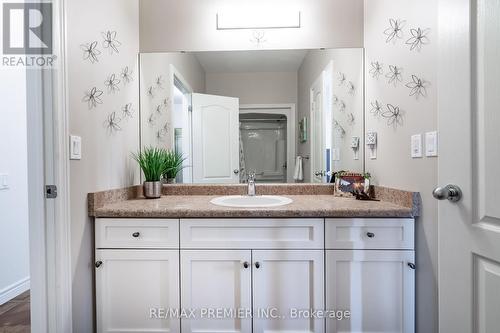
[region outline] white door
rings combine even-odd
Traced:
[[[158,310],[179,309],[179,252],[175,250],[96,250],[96,317],[98,333],[166,332],[173,333],[179,332],[180,322],[178,318],[168,318]]]
[[[324,319],[316,319],[303,315],[298,314],[295,310],[306,310],[311,309],[324,310],[324,250],[275,250],[271,251],[263,250],[252,251],[253,261],[253,311],[257,314],[254,318],[253,333],[262,333],[269,332],[320,333],[324,332]]]
[[[328,319],[326,331],[330,333],[344,332],[397,333],[410,333],[414,331],[415,270],[411,266],[414,262],[414,251],[339,250],[326,250],[326,309],[331,310],[350,310],[350,318],[338,320]]]
[[[323,113],[323,96],[324,74],[323,72],[311,87],[310,92],[311,125],[310,126],[311,148],[311,180],[315,183],[321,183],[324,181],[325,163],[325,151]]]
[[[469,333],[499,332],[500,327],[500,180],[498,173],[500,162],[500,95],[498,91],[500,84],[500,67],[498,63],[500,56],[500,0],[440,0],[439,116],[440,132],[439,187],[450,184],[459,186],[464,194],[460,202],[441,201],[439,205],[439,318],[440,332]]]
[[[239,183],[239,98],[199,94],[192,94],[192,105],[193,109],[192,118],[193,154],[193,183]]]
[[[241,311],[245,312],[251,310],[251,250],[240,251],[226,250],[181,250],[181,296],[182,308],[196,310],[196,318],[181,319],[183,333],[193,333],[197,332],[210,333],[230,332],[235,333],[252,333],[251,317],[242,315],[235,312],[235,316],[220,314],[212,315],[206,311],[218,309],[233,311]]]

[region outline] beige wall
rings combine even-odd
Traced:
[[[311,154],[311,129],[310,104],[310,89],[312,85],[331,62],[333,63],[332,82],[332,87],[333,93],[346,103],[347,107],[344,112],[338,112],[337,106],[331,106],[333,113],[346,130],[346,134],[341,145],[341,155],[342,163],[335,163],[336,166],[340,165],[344,169],[362,172],[363,171],[362,154],[359,160],[353,160],[350,149],[350,138],[353,136],[363,136],[363,121],[362,117],[363,109],[363,72],[362,68],[363,64],[363,49],[345,49],[313,50],[309,51],[300,68],[298,74],[298,98],[297,121],[301,120],[303,117],[307,117],[308,123],[308,141],[304,143],[298,143],[298,155],[305,156]],[[349,80],[352,81],[357,89],[353,95],[347,94],[345,86],[338,86],[338,72],[343,72]],[[304,182],[311,182],[311,161],[304,161]],[[345,117],[348,112],[353,112],[357,119],[353,127],[347,125]],[[326,103],[332,96],[325,96]],[[362,147],[360,153],[363,154]]]
[[[216,15],[217,11],[246,5],[257,6],[271,3],[267,0],[164,0],[141,0],[141,52],[194,51],[226,50],[269,49],[303,49],[324,47],[328,48],[337,47],[363,47],[363,0],[274,0],[272,4],[277,8],[292,8],[301,11],[302,29],[274,29],[266,32],[265,43],[258,45],[252,42],[252,30],[234,30],[216,31]]]
[[[100,1],[96,0],[78,1],[74,0],[67,3],[67,41],[70,133],[82,137],[82,160],[70,162],[71,210],[71,240],[73,284],[73,324],[74,332],[93,332],[93,237],[94,227],[92,222],[87,216],[87,193],[101,190],[124,187],[138,183],[138,168],[131,158],[131,152],[137,151],[139,147],[138,62],[139,43],[138,0],[116,0]],[[116,39],[121,43],[118,54],[111,54],[102,45],[103,40],[101,33],[108,30],[117,31]],[[103,91],[101,104],[91,110],[82,100],[85,92],[94,86]],[[98,40],[98,48],[101,53],[98,57],[99,61],[93,64],[83,58],[82,44]],[[113,94],[108,94],[104,82],[111,73],[116,73],[118,79],[122,81],[118,86],[120,90]],[[116,112],[116,117],[121,119],[118,124],[122,130],[111,133],[105,126],[105,121],[111,112]],[[121,70],[127,65],[133,73],[133,81],[126,86],[120,76]],[[122,107],[131,102],[134,110],[132,118],[125,117],[122,113]]]
[[[437,18],[437,3],[432,0],[415,1],[407,0],[398,1],[386,0],[365,0],[366,94],[366,129],[378,131],[378,158],[374,160],[366,159],[366,168],[374,177],[374,182],[381,185],[420,192],[423,200],[423,214],[416,222],[416,258],[417,263],[416,278],[416,293],[417,305],[416,314],[417,332],[422,333],[437,332],[438,314],[437,297],[437,204],[430,194],[437,183],[437,158],[412,159],[410,153],[410,135],[436,130],[437,126]],[[389,103],[400,106],[404,113],[403,124],[396,128],[387,125],[387,120],[382,117],[376,117],[370,112],[371,104],[376,99],[385,105]],[[379,61],[384,64],[384,75],[388,72],[388,65],[397,65],[403,67],[403,83],[395,87],[388,84],[384,76],[377,80],[371,77],[368,72],[373,61]],[[430,28],[430,44],[423,47],[421,51],[410,51],[410,47],[404,43],[411,37],[409,28]],[[383,33],[389,26],[389,18],[398,18],[406,21],[403,38],[395,43],[386,43],[386,37]],[[428,81],[428,97],[418,99],[409,96],[410,90],[404,85],[411,81],[413,73]]]
[[[209,94],[237,97],[240,99],[240,104],[262,104],[297,103],[297,72],[284,72],[280,73],[274,72],[265,72],[261,73],[206,73],[206,93]]]

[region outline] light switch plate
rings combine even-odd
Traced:
[[[426,155],[428,157],[434,157],[438,156],[438,133],[435,131],[431,132],[427,132],[425,135]]]
[[[8,178],[8,174],[0,174],[0,190],[8,190],[9,188]]]
[[[70,138],[70,159],[73,160],[81,160],[82,156],[82,142],[81,137],[71,135]]]
[[[420,134],[416,134],[411,137],[411,157],[414,158],[421,158],[423,157],[422,146],[422,135]]]

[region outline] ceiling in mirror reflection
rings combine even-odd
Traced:
[[[204,69],[206,73],[234,73],[257,72],[297,72],[309,50],[263,50],[261,51],[232,51],[210,52],[201,52],[193,53]]]

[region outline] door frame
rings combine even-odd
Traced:
[[[29,216],[31,297],[31,331],[35,333],[58,332],[72,332],[72,288],[70,214],[69,147],[68,143],[69,133],[69,112],[67,79],[66,18],[66,0],[53,2],[53,32],[54,54],[57,58],[55,70],[28,70],[26,76],[27,93],[28,165],[28,186],[30,190],[28,198]],[[44,187],[49,184],[57,185],[58,195],[56,199],[46,199]]]
[[[277,104],[240,104],[239,114],[255,113],[278,114],[287,116],[287,183],[293,183],[294,170],[297,147],[296,136],[296,105],[292,103],[281,103]]]
[[[321,84],[322,89],[321,110],[322,108],[321,117],[321,123],[324,124],[325,123],[324,114],[325,102],[324,98],[325,92],[325,70],[322,70],[318,77],[314,81],[311,85],[309,89],[309,110],[310,122],[309,129],[311,142],[310,147],[310,178],[312,183],[319,183],[323,183],[326,176],[322,176],[321,182],[319,182],[315,179],[314,156],[314,150],[315,140],[311,130],[315,123],[315,118],[313,110],[315,97],[314,88]],[[324,127],[321,127],[321,143],[323,154],[326,146],[324,138],[325,131]],[[321,170],[326,169],[326,158],[322,153],[320,156],[322,162]]]

